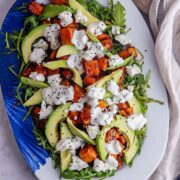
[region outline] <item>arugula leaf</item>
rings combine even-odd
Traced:
[[[90,179],[94,177],[97,177],[101,179],[105,179],[104,178],[113,176],[115,172],[115,170],[109,170],[105,172],[97,172],[92,169],[92,168],[89,167],[80,171],[78,171],[66,170],[66,171],[62,173],[62,177],[66,178],[67,179],[75,179],[79,180],[84,179]]]
[[[33,29],[39,25],[38,20],[36,16],[32,15],[32,16],[27,17],[24,22],[24,27],[26,28],[27,27],[29,31]]]
[[[54,168],[57,168],[58,167],[60,162],[60,158],[59,154],[49,143],[43,132],[42,132],[36,127],[35,126],[33,130],[36,140],[38,141],[38,145],[42,146],[45,149],[50,152],[51,156],[52,159],[54,164]]]
[[[85,9],[89,9],[88,8],[86,0],[77,0]]]
[[[112,16],[113,14],[114,23],[115,25],[120,26],[125,28],[126,24],[125,15],[125,9],[123,5],[118,1],[114,6],[113,9]]]

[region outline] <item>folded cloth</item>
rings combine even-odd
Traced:
[[[170,118],[169,137],[167,147],[165,152],[164,157],[160,164],[149,180],[174,180],[180,173],[180,149],[179,151],[180,143],[180,20],[180,0],[153,0],[150,8],[149,15],[151,26],[155,37],[157,37],[155,44],[155,54],[162,78],[167,88],[169,96]],[[143,0],[133,0],[137,4],[140,9],[144,8],[146,13],[148,9],[145,3],[143,7],[141,5],[146,2]]]

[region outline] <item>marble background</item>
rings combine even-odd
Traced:
[[[8,122],[7,115],[4,108],[1,91],[0,92],[0,180],[34,180],[36,179],[30,170],[23,158],[17,146],[13,136]],[[15,1],[16,0],[0,0],[0,28],[1,26],[4,18],[8,10]]]

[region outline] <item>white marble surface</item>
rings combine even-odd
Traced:
[[[2,96],[0,92],[0,180],[34,180],[36,179],[26,164],[20,153],[20,152],[16,144],[9,125],[6,112],[5,111],[2,99]],[[8,10],[15,1],[13,0],[0,0],[0,27],[6,14]]]

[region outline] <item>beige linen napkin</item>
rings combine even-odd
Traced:
[[[156,38],[155,47],[155,53],[157,62],[159,66],[160,71],[163,80],[166,86],[169,95],[170,117],[169,139],[164,157],[160,164],[154,173],[150,178],[150,180],[174,180],[180,173],[180,0],[153,0],[150,7],[149,16],[152,29]],[[144,12],[148,13],[148,9],[149,5],[143,0],[133,0],[137,4],[140,9],[144,8]],[[148,3],[151,1],[149,0]]]

